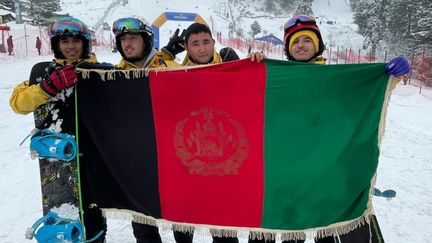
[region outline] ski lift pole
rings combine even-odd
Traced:
[[[347,64],[348,53],[348,49],[346,46],[345,50],[346,48],[345,55],[345,64]]]
[[[359,48],[358,53],[358,65],[360,63],[360,59],[361,51]]]
[[[412,50],[411,61],[411,67],[413,67],[414,63],[414,50]],[[410,84],[412,73],[414,71],[411,70],[409,74],[408,83],[409,84]]]
[[[25,33],[24,38],[25,42],[26,56],[28,56],[28,48],[27,39],[26,24],[24,24],[24,35]]]
[[[425,46],[423,46],[422,54],[421,67],[421,76],[423,80],[420,80],[419,90],[419,94],[421,94],[422,88],[422,83],[424,79],[425,81],[425,73],[424,75],[425,69],[424,67],[425,63],[424,65],[425,53]]]
[[[339,52],[339,46],[337,46],[336,59],[336,64],[338,64]]]

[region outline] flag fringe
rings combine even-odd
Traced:
[[[381,117],[379,126],[378,139],[378,147],[381,148],[382,140],[384,136],[387,113],[388,108],[392,92],[394,90],[401,79],[396,77],[390,76],[387,87],[385,95],[382,109],[381,113]]]
[[[363,225],[368,224],[370,224],[370,217],[369,210],[367,209],[365,214],[358,218],[350,221],[349,222],[337,223],[333,225],[335,226],[323,228],[319,230],[316,231],[316,238],[319,239],[331,236],[337,236],[346,234],[358,228]]]
[[[81,73],[82,78],[85,79],[90,79],[90,74],[93,72],[99,74],[102,81],[113,80],[121,74],[127,79],[136,79],[149,76],[149,69],[138,69],[122,70],[114,69],[110,70],[94,69],[83,69],[77,68],[76,71],[77,73]]]
[[[331,236],[337,236],[346,234],[365,224],[370,224],[372,211],[370,208],[366,209],[365,213],[358,218],[351,220],[330,225],[326,227],[315,228],[291,231],[291,230],[270,229],[258,228],[238,227],[222,226],[174,222],[163,219],[158,219],[134,211],[123,209],[103,208],[102,210],[104,218],[117,219],[155,226],[185,233],[192,233],[198,230],[207,230],[212,236],[219,237],[238,237],[238,235],[245,235],[254,240],[276,240],[278,234],[282,241],[306,240],[306,235],[310,233],[314,235],[314,238],[320,239]]]
[[[176,71],[183,70],[186,72],[191,69],[203,68],[210,65],[214,66],[215,65],[221,65],[219,64],[206,64],[208,65],[190,66],[171,67],[159,68],[145,68],[137,69],[139,68],[133,69],[114,69],[116,68],[105,70],[107,69],[90,69],[76,68],[75,71],[79,74],[80,72],[83,79],[90,79],[90,74],[93,72],[98,73],[100,76],[102,81],[113,80],[116,78],[116,75],[123,74],[126,79],[131,79],[135,79],[143,77],[148,77],[151,70],[156,73],[166,71]]]

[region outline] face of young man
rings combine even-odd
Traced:
[[[307,36],[301,36],[294,40],[292,47],[289,51],[289,52],[292,57],[294,57],[295,60],[300,61],[306,61],[310,59],[314,56],[316,52],[315,47],[311,38]]]
[[[211,60],[214,54],[214,52],[215,40],[211,37],[209,33],[201,32],[202,33],[195,34],[191,34],[186,44],[185,43],[185,48],[192,59],[198,64],[208,64]]]
[[[138,67],[141,62],[144,63],[144,44],[145,46],[144,40],[141,34],[139,33],[127,33],[122,35],[120,39],[121,43],[121,47],[127,61],[129,61],[137,65]]]
[[[72,36],[68,36],[64,37],[61,37],[59,41],[58,48],[61,53],[62,53],[65,59],[79,59],[82,57],[83,51],[83,42],[81,38],[80,37]]]

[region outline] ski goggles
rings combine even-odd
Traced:
[[[51,36],[64,35],[83,35],[85,36],[89,34],[85,25],[79,21],[77,21],[72,18],[68,19],[65,19],[61,21],[55,23],[51,26],[50,31]]]
[[[113,23],[113,32],[116,36],[117,35],[128,32],[134,33],[132,32],[147,32],[148,34],[152,34],[152,30],[149,26],[145,24],[140,20],[136,18],[122,18],[117,20]]]
[[[300,23],[305,24],[315,24],[316,26],[316,22],[314,18],[306,15],[297,15],[299,16],[295,16],[288,20],[284,26],[284,33],[286,34],[291,27],[295,26]]]

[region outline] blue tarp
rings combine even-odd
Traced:
[[[277,45],[283,45],[283,41],[277,37],[272,34],[265,36],[255,39],[256,40],[270,42]]]

